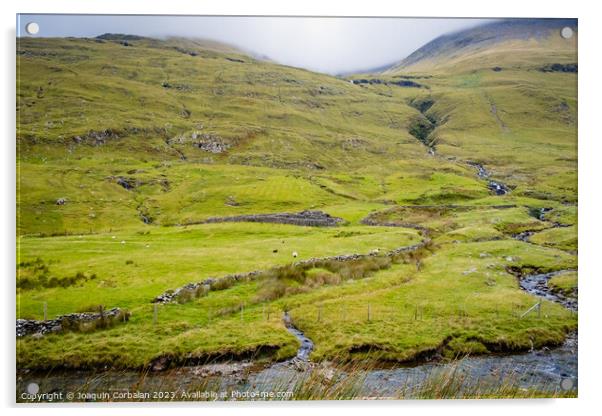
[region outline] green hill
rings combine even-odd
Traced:
[[[448,48],[457,38],[446,38],[381,73],[334,77],[257,59],[236,48],[211,41],[177,38],[162,40],[110,33],[96,38],[20,38],[17,45],[18,247],[17,318],[41,319],[45,303],[51,316],[94,309],[98,305],[126,308],[133,313],[129,323],[93,332],[79,331],[18,339],[17,363],[23,367],[145,366],[166,355],[178,362],[222,354],[234,356],[270,351],[269,360],[295,355],[296,341],[285,329],[280,313],[288,309],[296,325],[316,341],[315,359],[352,358],[372,344],[389,360],[410,360],[439,345],[449,354],[529,349],[532,345],[556,345],[576,323],[576,317],[558,305],[546,301],[547,320],[517,319],[517,311],[529,308],[537,299],[521,291],[510,270],[555,270],[576,268],[577,129],[576,39],[564,40],[550,24],[523,27],[536,37],[509,38],[506,25],[478,29],[483,37],[496,35],[500,39]],[[162,305],[155,325],[151,300],[163,292],[205,279],[256,270],[267,273],[184,302]],[[214,217],[296,212],[317,209],[344,220],[338,227],[326,228],[267,223],[204,223]],[[416,254],[378,260],[297,271],[293,261],[409,246],[426,243]],[[420,307],[427,310],[425,322],[407,319]],[[366,304],[373,305],[374,321],[364,322]],[[524,230],[533,232],[530,242],[513,238]],[[318,307],[328,319],[315,322]]]

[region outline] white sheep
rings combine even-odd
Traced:
[[[298,255],[298,254],[296,251],[292,253],[292,255],[295,259]]]
[[[372,250],[371,249],[371,254],[376,255],[381,251],[377,248],[376,248]]]

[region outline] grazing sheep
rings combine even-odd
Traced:
[[[121,244],[126,244],[126,242],[127,241],[123,240],[122,239]]]
[[[297,252],[293,252],[292,255],[295,259],[298,255],[298,253]]]
[[[370,251],[372,252],[369,252],[373,255],[375,255],[379,254],[380,250],[377,248],[374,249]]]

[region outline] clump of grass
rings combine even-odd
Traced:
[[[127,322],[132,314],[126,310],[121,310],[115,315],[107,315],[104,306],[100,305],[95,308],[98,311],[99,317],[91,320],[81,320],[76,318],[64,317],[61,321],[61,327],[64,332],[82,332],[86,333],[106,329],[113,327],[119,323]]]
[[[16,286],[21,290],[26,290],[61,287],[65,288],[77,285],[97,278],[96,274],[87,275],[86,273],[79,271],[72,276],[60,277],[52,276],[48,266],[42,259],[38,258],[30,262],[21,262],[19,265],[19,273]]]
[[[554,292],[559,293],[567,297],[576,297],[577,295],[578,284],[577,283],[577,272],[568,272],[553,276],[548,282],[548,285]]]
[[[232,276],[226,276],[221,278],[217,279],[211,283],[210,284],[210,290],[214,291],[225,290],[230,288],[236,284],[236,279]]]
[[[458,359],[443,368],[434,367],[425,375],[415,380],[407,380],[389,394],[384,393],[368,383],[368,374],[377,369],[368,363],[357,363],[352,366],[320,364],[305,368],[302,373],[285,374],[270,380],[263,395],[248,396],[244,393],[251,391],[232,384],[233,377],[241,377],[245,380],[252,376],[250,369],[244,369],[241,375],[233,376],[218,375],[205,377],[196,377],[185,384],[181,381],[183,374],[180,369],[173,369],[158,373],[153,373],[146,369],[140,371],[137,378],[132,378],[130,373],[124,371],[123,379],[132,379],[130,389],[142,392],[154,392],[159,382],[163,391],[183,392],[203,392],[203,394],[189,398],[183,394],[168,395],[164,397],[136,398],[130,401],[178,401],[187,400],[202,401],[233,400],[240,401],[251,400],[274,401],[312,400],[412,399],[491,399],[534,398],[558,398],[577,397],[577,389],[562,390],[556,384],[536,383],[534,387],[523,387],[519,382],[522,373],[511,370],[503,371],[504,375],[494,381],[471,377],[470,374],[461,370],[462,359]],[[73,386],[72,390],[82,393],[92,393],[105,383],[111,383],[115,374],[92,374],[79,386]],[[110,389],[117,388],[111,384]],[[274,394],[280,392],[286,394]]]
[[[267,271],[261,281],[259,290],[255,298],[257,302],[270,301],[286,296],[306,292],[325,285],[337,285],[347,280],[365,278],[380,270],[387,269],[393,264],[393,260],[388,256],[367,256],[352,260],[336,260],[328,259],[299,264],[290,264]]]
[[[181,304],[189,302],[193,300],[207,295],[211,288],[207,285],[200,285],[194,289],[184,289],[179,292],[177,296],[176,301]],[[219,290],[218,288],[213,290]]]
[[[341,283],[341,276],[326,269],[322,268],[312,268],[306,272],[306,284],[312,288],[316,288],[325,285],[336,285]]]
[[[76,309],[76,313],[98,313],[106,309],[104,305],[94,304],[90,304],[78,308]]]

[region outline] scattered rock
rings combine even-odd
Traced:
[[[193,374],[194,374],[200,377],[223,376],[230,376],[242,373],[246,369],[252,366],[252,363],[248,362],[234,362],[232,363],[225,363],[209,364],[200,366],[193,369]]]
[[[85,135],[77,135],[72,138],[73,142],[79,144],[84,142],[90,144],[94,146],[99,146],[105,144],[107,140],[112,139],[119,139],[119,134],[117,131],[110,129],[99,131],[90,131]]]
[[[56,200],[56,205],[64,205],[66,203],[66,199],[64,198],[60,198]]]
[[[166,89],[175,89],[181,91],[187,91],[187,92],[192,90],[192,88],[190,85],[186,84],[171,83],[167,81],[163,81],[165,82],[162,82],[161,86]]]
[[[220,136],[213,134],[205,133],[199,135],[200,141],[195,144],[200,149],[210,153],[219,154],[224,152],[228,150],[231,146],[230,144],[225,142]]]
[[[139,186],[139,182],[134,178],[129,178],[120,176],[115,178],[116,179],[116,183],[124,188],[124,189],[129,190],[133,189]]]
[[[169,365],[169,360],[168,358],[164,356],[157,359],[151,364],[151,370],[154,371],[162,371],[166,369]]]
[[[174,47],[175,50],[181,53],[186,54],[193,57],[198,56],[198,53],[194,51],[190,50],[188,50],[178,47]]]
[[[235,200],[234,196],[228,196],[228,198],[226,200],[225,205],[232,206],[239,206],[240,204]]]

